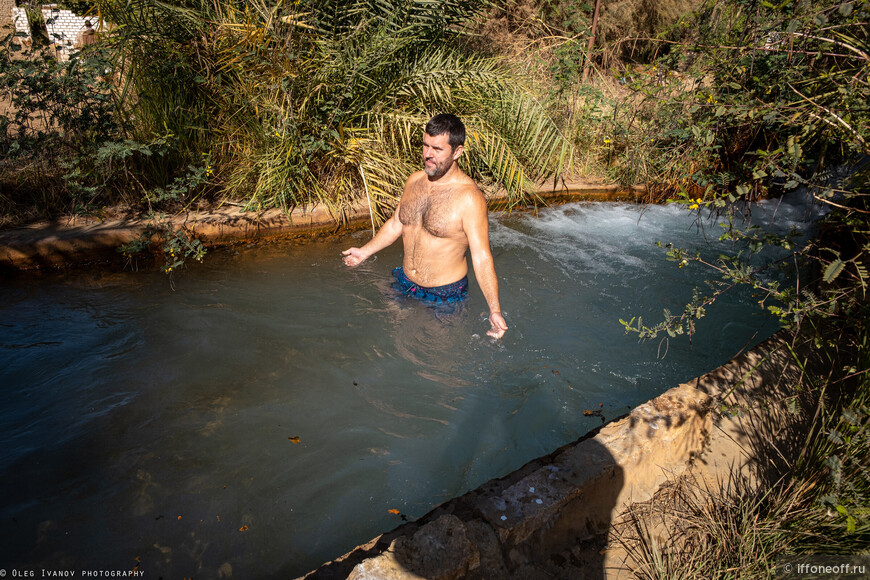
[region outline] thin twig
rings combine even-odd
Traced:
[[[833,117],[849,131],[861,144],[866,153],[870,153],[870,148],[862,136],[838,115],[826,107],[817,103],[797,90],[792,84],[787,82],[786,84],[797,94],[805,100],[816,107],[824,111]],[[810,112],[810,115],[829,124],[836,126],[835,124],[814,113]]]
[[[870,214],[870,211],[850,207],[835,203],[835,202],[822,198],[815,194],[812,196],[817,200],[823,203],[831,205],[843,209],[850,210],[865,214]]]

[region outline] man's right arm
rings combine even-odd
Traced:
[[[399,210],[398,205],[393,216],[385,223],[372,240],[367,243],[361,248],[352,247],[342,252],[344,256],[343,261],[347,266],[354,267],[360,264],[374,254],[393,243],[401,237],[402,233],[402,225],[398,218]]]

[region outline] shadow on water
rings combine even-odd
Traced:
[[[515,579],[547,578],[604,579],[606,534],[623,485],[623,471],[606,448],[593,438],[601,427],[551,453],[521,465],[511,465],[502,472],[509,475],[481,483],[474,465],[493,451],[489,446],[492,431],[519,412],[530,397],[518,396],[517,409],[507,417],[487,410],[487,398],[478,392],[501,397],[512,386],[499,384],[506,370],[493,362],[509,357],[510,346],[484,336],[488,325],[474,299],[456,305],[426,305],[391,293],[382,287],[388,300],[398,354],[412,365],[418,377],[443,385],[436,403],[450,410],[450,426],[439,443],[432,446],[424,460],[428,471],[441,474],[447,471],[462,470],[448,479],[462,481],[464,488],[443,489],[443,495],[453,498],[414,520],[404,524],[308,574],[306,579],[383,578],[412,574],[420,578]],[[540,417],[558,417],[561,403],[554,397],[537,397],[533,412]],[[408,488],[406,499],[411,504],[426,505],[431,496],[409,497],[414,491]],[[494,451],[515,456],[516,449],[502,448]],[[458,349],[469,357],[457,354],[457,342],[469,340]]]
[[[606,448],[593,439],[592,433],[577,442],[568,445],[545,457],[539,458],[502,478],[492,480],[465,494],[439,506],[415,521],[404,524],[305,576],[305,580],[325,580],[402,577],[406,574],[428,579],[532,580],[538,578],[569,578],[573,580],[596,580],[607,578],[606,537],[623,485],[623,471]]]

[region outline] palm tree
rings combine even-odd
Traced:
[[[419,165],[419,142],[424,123],[436,112],[454,112],[464,119],[469,130],[467,169],[476,177],[506,192],[510,204],[520,203],[533,193],[536,182],[569,170],[574,150],[539,103],[517,78],[491,60],[465,51],[461,42],[461,27],[476,16],[482,3],[466,0],[392,1],[336,0],[275,3],[191,0],[170,6],[156,0],[99,0],[102,13],[116,25],[114,34],[144,131],[171,131],[190,152],[208,148],[216,162],[228,196],[246,192],[248,208],[290,207],[315,200],[339,211],[366,192],[370,197],[376,219],[383,219],[394,205],[405,177]]]

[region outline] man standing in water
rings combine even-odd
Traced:
[[[427,124],[423,141],[424,170],[413,173],[409,178],[394,213],[373,239],[361,248],[351,248],[343,252],[345,265],[356,266],[402,237],[404,248],[403,265],[392,272],[401,291],[424,300],[439,302],[452,302],[464,298],[468,289],[466,250],[470,251],[473,267],[480,287],[489,307],[491,329],[486,333],[495,338],[501,338],[508,328],[500,309],[498,282],[489,242],[487,204],[483,194],[470,178],[455,163],[462,153],[465,139],[465,127],[459,118],[448,113],[434,116]]]

